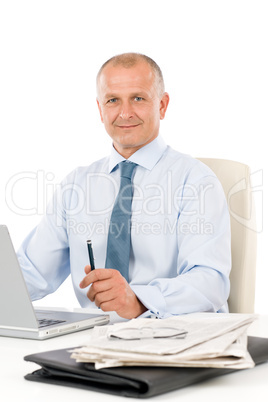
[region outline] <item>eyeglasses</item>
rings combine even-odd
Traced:
[[[133,340],[150,339],[150,338],[157,339],[162,339],[166,338],[175,339],[184,339],[188,333],[185,330],[171,327],[159,327],[155,328],[148,326],[138,328],[127,328],[111,331],[111,333],[107,336],[111,339]]]

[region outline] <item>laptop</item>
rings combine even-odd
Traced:
[[[5,336],[41,340],[94,327],[96,325],[103,325],[109,323],[109,315],[97,313],[93,314],[59,311],[35,309],[30,298],[28,291],[7,227],[4,225],[0,225],[0,336]]]

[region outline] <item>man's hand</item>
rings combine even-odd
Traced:
[[[91,284],[91,286],[87,294],[88,298],[104,311],[114,311],[121,317],[129,319],[135,318],[147,310],[143,304],[138,299],[125,279],[118,270],[112,269],[96,269],[92,271],[89,264],[85,268],[86,275],[80,283],[80,288],[84,289]]]

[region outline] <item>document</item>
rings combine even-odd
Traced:
[[[254,363],[247,349],[247,329],[258,316],[250,314],[197,313],[173,317],[161,320],[157,319],[141,318],[103,327],[94,327],[89,343],[72,351],[71,357],[78,362],[88,362],[95,363],[95,369],[123,366],[157,366],[180,367],[200,367],[231,368],[241,369],[254,367]]]

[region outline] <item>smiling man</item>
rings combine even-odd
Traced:
[[[36,300],[56,290],[71,272],[75,292],[82,307],[98,307],[105,311],[115,311],[122,317],[156,316],[160,318],[199,311],[228,312],[229,278],[231,264],[229,215],[224,193],[215,175],[202,163],[167,146],[159,134],[160,122],[164,117],[169,103],[169,96],[165,91],[162,73],[158,65],[149,57],[134,53],[127,53],[111,58],[101,68],[97,77],[97,103],[103,124],[112,141],[111,155],[84,168],[79,168],[67,176],[48,208],[48,213],[24,241],[18,255],[32,299]],[[86,240],[91,237],[95,255],[95,271],[87,263]]]
[[[97,101],[101,118],[107,132],[112,138],[115,149],[126,158],[128,158],[139,149],[155,139],[159,135],[160,119],[164,119],[169,100],[169,95],[163,91],[163,85],[161,82],[161,78],[157,77],[157,70],[153,70],[150,64],[144,59],[137,62],[133,55],[131,64],[131,55],[123,55],[121,58],[115,59],[103,67],[99,73],[97,82],[98,96]]]

